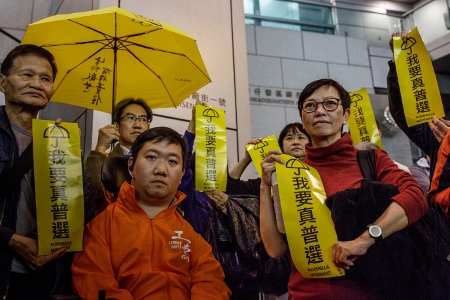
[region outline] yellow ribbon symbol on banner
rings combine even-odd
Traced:
[[[276,171],[282,214],[284,222],[287,239],[292,259],[298,271],[306,278],[325,278],[341,276],[336,266],[332,261],[332,252],[333,244],[338,241],[331,216],[331,212],[325,204],[326,196],[319,173],[315,169],[290,155],[283,154],[280,156],[285,162],[285,164],[276,163]]]
[[[366,89],[363,88],[350,94],[351,100],[350,110],[350,114],[348,122],[348,126],[350,131],[352,140],[354,144],[364,141],[371,142],[375,144],[382,149],[382,145],[380,136],[376,121],[371,104],[369,95]]]
[[[214,108],[201,105],[196,105],[196,137],[195,142],[196,152],[195,175],[196,189],[200,191],[209,191],[214,189],[224,191],[226,190],[227,178],[226,124],[226,120],[224,111],[218,108]]]
[[[58,126],[52,121],[34,119],[32,124],[33,132],[33,148],[35,183],[38,242],[39,255],[47,255],[65,246],[68,251],[81,251],[84,226],[84,202],[80,139],[77,123],[62,123]]]
[[[445,116],[441,97],[433,66],[425,45],[416,27],[408,33],[406,43],[399,37],[394,37],[393,44],[395,62],[406,120],[408,127],[427,122],[432,120],[434,114],[439,118]]]
[[[262,174],[262,170],[260,165],[262,161],[266,158],[267,153],[271,150],[278,150],[281,152],[277,139],[273,134],[262,139],[262,141],[256,144],[246,144],[246,148],[259,175],[261,178]]]

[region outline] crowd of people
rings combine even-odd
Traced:
[[[450,299],[450,264],[446,256],[430,260],[439,262],[439,269],[424,259],[417,261],[416,257],[431,255],[413,247],[417,240],[411,229],[431,239],[436,235],[425,231],[430,227],[416,225],[429,215],[429,210],[439,208],[447,225],[450,203],[450,171],[448,161],[450,150],[450,121],[434,117],[431,122],[407,127],[394,60],[389,62],[388,89],[390,111],[400,129],[427,155],[406,171],[399,168],[386,152],[367,143],[354,146],[349,133],[342,131],[350,115],[350,94],[334,79],[317,79],[303,88],[298,100],[299,122],[287,124],[279,135],[278,141],[281,151],[271,150],[261,164],[262,178],[240,180],[241,176],[252,160],[248,151],[228,173],[226,191],[201,192],[195,188],[195,106],[185,136],[167,127],[152,127],[153,112],[143,99],[126,98],[115,105],[112,115],[112,123],[100,129],[97,144],[84,161],[83,181],[85,230],[83,240],[83,250],[75,254],[64,247],[48,255],[38,255],[37,229],[32,150],[32,121],[49,102],[54,91],[53,83],[57,75],[57,66],[51,53],[36,45],[19,45],[10,52],[1,65],[0,90],[5,96],[5,105],[0,107],[0,294],[3,299],[53,299],[59,295],[72,295],[73,299],[194,299],[326,299]],[[366,225],[363,216],[334,221],[338,238],[332,249],[332,261],[343,276],[328,278],[305,278],[291,260],[291,252],[304,249],[295,249],[278,229],[273,199],[272,182],[277,163],[285,163],[280,154],[287,154],[318,170],[328,200],[351,196],[349,191],[357,194],[365,209],[380,212]],[[131,179],[122,183],[119,193],[108,192],[102,181],[101,171],[104,161],[113,156],[127,156],[127,170]],[[372,181],[367,178],[358,152],[362,149],[373,149]],[[378,260],[399,253],[400,258],[388,264]],[[406,32],[396,32],[391,38],[398,36],[406,42]],[[354,232],[353,238],[342,238],[345,230]],[[367,193],[367,187],[376,192],[371,200]],[[247,144],[258,144],[263,138],[254,138]],[[378,265],[381,273],[367,267]]]

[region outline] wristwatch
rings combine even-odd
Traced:
[[[374,224],[367,225],[370,236],[374,238],[376,243],[380,242],[383,238],[382,237],[382,231],[380,227]]]

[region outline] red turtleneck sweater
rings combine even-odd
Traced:
[[[359,188],[363,177],[358,164],[356,155],[358,150],[353,145],[350,137],[346,132],[341,139],[326,147],[314,148],[309,143],[306,147],[307,156],[304,162],[318,170],[326,193],[328,196],[348,188]],[[410,174],[399,169],[395,163],[390,159],[385,151],[375,148],[376,173],[378,181],[397,186],[400,193],[391,199],[402,206],[406,213],[409,225],[419,219],[426,213],[428,206],[424,195],[419,185]],[[302,299],[380,299],[366,288],[355,282],[343,277],[324,279],[312,279],[304,278],[293,265],[288,288],[291,300]]]

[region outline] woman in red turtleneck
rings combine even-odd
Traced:
[[[342,134],[342,128],[349,118],[350,97],[347,91],[335,81],[330,79],[321,79],[308,84],[302,92],[299,98],[299,109],[304,127],[310,136],[312,142],[306,146],[307,155],[304,162],[313,167],[319,172],[327,197],[345,189],[360,187],[363,177],[358,164],[356,155],[357,151],[352,144],[350,136],[346,133]],[[381,229],[383,239],[419,220],[427,212],[427,204],[425,197],[418,184],[410,174],[399,169],[383,150],[375,149],[376,176],[379,181],[396,186],[399,192],[396,196],[392,197],[392,202],[378,219],[373,223]],[[344,276],[326,279],[314,279],[304,278],[293,265],[288,289],[290,299],[379,299],[378,295],[373,292],[370,286],[364,286],[360,283],[349,279]],[[261,163],[263,173],[260,191],[261,196],[261,232],[263,241],[268,254],[273,257],[279,257],[289,250],[285,237],[277,229],[273,204],[271,197],[271,176],[275,169],[275,162],[284,163],[275,150]],[[365,230],[356,240],[346,241],[338,241],[333,248],[333,261],[342,272],[352,267],[356,259],[366,253],[376,240]]]

